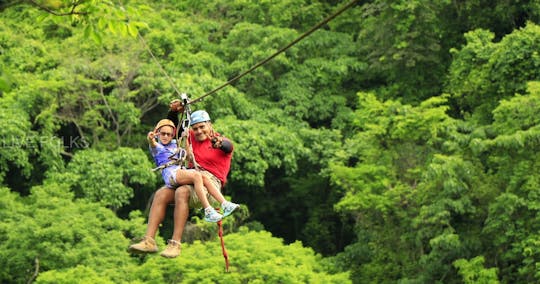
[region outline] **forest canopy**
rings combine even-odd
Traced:
[[[191,106],[209,112],[215,129],[234,142],[235,151],[224,194],[243,205],[240,213],[224,221],[225,242],[230,258],[230,272],[226,273],[216,226],[202,221],[202,211],[192,207],[180,257],[172,260],[153,255],[142,257],[128,254],[126,247],[145,232],[148,200],[163,181],[154,171],[145,136],[159,119],[166,117],[169,102],[185,92],[194,100],[260,62],[349,2],[343,1],[272,0],[256,1],[77,1],[39,1],[0,1],[0,208],[0,282],[13,283],[373,283],[527,283],[540,282],[540,157],[536,150],[540,145],[540,4],[539,0],[513,2],[487,1],[361,1],[277,57],[237,81]],[[172,210],[168,210],[156,240],[161,248],[172,231]]]

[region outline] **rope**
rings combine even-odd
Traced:
[[[144,39],[140,33],[137,33],[139,39],[152,58],[153,60],[158,66],[163,74],[168,80],[168,81],[172,87],[179,96],[182,96],[182,94],[176,87],[172,79],[157,59],[152,51],[149,47]]]
[[[193,154],[193,150],[191,140],[189,128],[191,124],[191,108],[189,104],[190,102],[189,97],[188,99],[187,94],[183,93],[181,96],[181,102],[184,108],[184,113],[183,111],[182,117],[185,113],[186,118],[181,121],[182,125],[181,127],[186,134],[182,135],[182,139],[185,138],[186,149],[188,149],[188,153],[191,154],[191,160],[195,169],[201,169],[196,161],[195,155]],[[177,128],[179,127],[178,125]]]
[[[325,19],[314,26],[309,30],[267,58],[254,65],[250,68],[242,73],[236,76],[220,86],[208,92],[200,97],[190,101],[191,104],[199,101],[206,97],[211,95],[222,89],[227,86],[233,83],[254,70],[263,65],[285,51],[318,29],[322,26],[326,24],[346,10],[354,5],[358,0],[353,0],[347,4]]]
[[[218,236],[219,234],[222,249],[222,253],[225,261],[225,271],[228,272],[229,272],[229,260],[227,251],[225,247],[223,236],[222,220],[221,220],[217,222],[218,226]],[[218,210],[219,210],[219,208],[215,208]]]

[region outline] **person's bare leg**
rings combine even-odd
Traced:
[[[155,238],[159,225],[163,220],[166,213],[166,209],[169,203],[174,203],[175,191],[165,187],[161,187],[154,195],[151,207],[147,227],[146,236],[153,238]]]
[[[206,195],[204,192],[203,187],[204,187],[203,182],[202,174],[200,172],[192,170],[178,170],[176,176],[176,183],[184,185],[189,184],[193,184],[196,193],[203,207],[204,208],[208,208],[210,205]]]
[[[189,186],[184,185],[176,189],[175,196],[174,221],[174,228],[172,238],[174,240],[180,242],[182,238],[184,228],[188,218],[189,214],[189,202],[190,190]]]
[[[206,187],[210,195],[216,199],[221,205],[221,206],[223,217],[226,217],[232,214],[232,212],[238,208],[239,208],[239,205],[235,203],[227,201],[222,194],[220,190],[220,189],[217,188],[215,183],[213,183],[209,177],[203,174],[202,174],[204,186]]]
[[[223,216],[210,206],[207,195],[204,189],[202,174],[198,171],[192,170],[177,170],[176,182],[180,184],[193,184],[197,196],[204,209],[205,215],[203,220],[210,222],[217,222],[222,219]]]
[[[180,255],[181,251],[181,242],[183,231],[189,215],[189,202],[190,188],[185,185],[176,189],[174,197],[175,202],[174,213],[174,225],[172,238],[168,242],[167,248],[161,253],[161,256],[169,258],[174,258]]]
[[[156,191],[153,198],[148,220],[146,235],[140,242],[133,244],[128,247],[128,251],[132,253],[153,253],[158,251],[158,247],[155,241],[155,236],[157,232],[159,225],[162,221],[165,215],[166,211],[166,206],[174,200],[174,191],[165,187],[162,187]]]
[[[208,177],[204,175],[201,174],[203,179],[203,184],[207,189],[209,194],[221,204],[226,201],[226,200],[219,189],[216,188],[214,183],[212,183]]]

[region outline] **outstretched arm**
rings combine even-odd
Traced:
[[[184,108],[180,100],[176,99],[172,101],[171,101],[169,106],[169,110],[167,115],[167,119],[171,120],[175,125],[178,125],[178,129],[177,133],[179,134],[183,132],[183,130],[182,125],[179,125],[179,122],[178,115],[184,111]]]
[[[156,134],[154,133],[156,132],[151,131],[149,132],[148,132],[147,136],[147,140],[149,144],[149,145],[151,148],[155,148],[157,145],[157,143],[155,139],[154,139]]]
[[[233,150],[233,146],[232,142],[228,139],[221,136],[216,136],[212,138],[212,147],[215,148],[219,149],[226,153],[231,153]]]

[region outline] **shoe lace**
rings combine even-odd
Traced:
[[[171,239],[170,239],[166,242],[168,242],[168,246],[171,247],[177,246],[180,247],[181,245],[181,243],[175,240]]]

